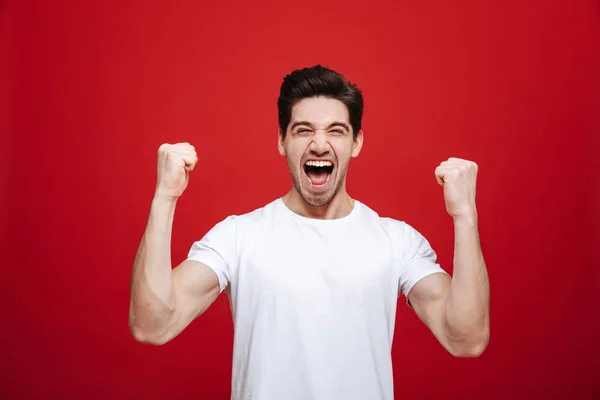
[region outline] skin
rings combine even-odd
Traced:
[[[463,357],[476,357],[482,354],[489,342],[490,332],[489,314],[490,300],[489,278],[481,248],[478,227],[478,217],[475,200],[478,166],[474,162],[458,158],[449,158],[438,166],[435,171],[435,177],[442,187],[447,211],[454,221],[454,268],[452,278],[444,274],[433,274],[423,279],[414,286],[408,296],[409,301],[418,316],[430,329],[439,342],[453,355]]]
[[[172,340],[213,303],[219,294],[219,284],[216,274],[205,265],[194,261],[186,261],[171,270],[170,247],[172,227],[177,200],[186,188],[190,173],[198,161],[195,149],[188,143],[160,146],[158,158],[158,181],[147,225],[135,259],[132,275],[129,325],[133,335],[139,342],[160,345]],[[418,282],[408,295],[409,303],[419,318],[430,330],[444,348],[453,355],[459,357],[477,357],[483,352],[489,341],[489,280],[479,241],[478,219],[475,201],[477,165],[470,161],[458,158],[449,158],[435,169],[435,178],[442,187],[447,211],[453,219],[455,240],[453,277],[443,274],[432,274]],[[307,217],[325,219],[341,218],[349,214],[355,203],[346,191],[346,177],[350,160],[359,155],[363,142],[363,132],[359,131],[354,139],[346,107],[339,101],[323,97],[300,100],[292,109],[292,117],[285,136],[279,131],[278,148],[281,155],[286,157],[293,184],[292,188],[283,198],[284,203],[294,212]],[[332,161],[334,168],[327,184],[322,187],[312,187],[304,172],[304,164],[308,159]]]
[[[188,143],[163,144],[158,150],[158,179],[146,227],[134,261],[131,280],[129,318],[129,327],[133,336],[138,342],[155,345],[161,345],[173,339],[216,300],[219,293],[219,283],[216,274],[206,265],[192,261],[185,261],[172,269],[171,248],[172,228],[177,201],[187,186],[189,179],[189,174],[194,168],[198,160],[195,148]]]
[[[284,202],[292,211],[307,217],[323,219],[339,218],[349,214],[354,205],[354,201],[346,191],[346,176],[350,160],[359,155],[363,141],[363,131],[359,131],[355,140],[354,140],[347,107],[338,100],[322,97],[302,99],[292,109],[290,123],[285,138],[280,130],[278,134],[278,148],[281,155],[286,157],[294,187],[283,198]],[[311,186],[304,171],[304,163],[309,160],[328,160],[333,162],[334,168],[325,189],[316,189]]]

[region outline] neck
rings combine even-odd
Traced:
[[[305,202],[303,198],[298,193],[294,187],[283,197],[284,204],[292,211],[304,217],[319,219],[338,219],[348,216],[351,212],[354,206],[355,201],[349,196],[345,189],[340,190],[329,203],[323,206],[313,206]]]

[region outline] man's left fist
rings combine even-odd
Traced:
[[[453,218],[476,217],[477,214],[475,202],[476,190],[476,183],[478,168],[477,164],[471,161],[458,158],[449,158],[448,160],[441,163],[435,170],[436,179],[443,187],[445,202],[447,211]]]

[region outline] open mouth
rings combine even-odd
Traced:
[[[323,160],[324,161],[309,160],[304,165],[304,171],[310,182],[314,186],[321,186],[325,185],[328,181],[330,176],[333,172],[334,166],[332,162]]]

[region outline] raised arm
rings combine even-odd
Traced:
[[[187,143],[171,145],[161,145],[158,154],[158,182],[146,227],[134,262],[131,280],[129,326],[133,336],[139,342],[157,345],[164,344],[175,337],[210,306],[220,293],[219,281],[212,269],[197,261],[189,260],[185,261],[173,269],[171,258],[171,240],[173,221],[177,200],[186,188],[189,174],[197,162],[197,156],[193,147]]]
[[[478,166],[474,163],[463,159],[451,158],[436,169],[436,176],[439,183],[443,185],[447,211],[454,219],[454,268],[452,278],[445,274],[431,274],[414,285],[408,296],[409,301],[418,316],[430,329],[443,346],[453,355],[463,357],[477,357],[483,352],[489,342],[490,332],[489,314],[490,300],[490,288],[487,270],[481,248],[478,227],[478,217],[475,205],[475,191]]]

